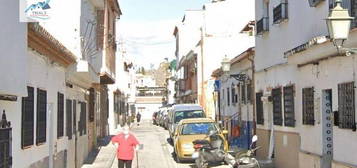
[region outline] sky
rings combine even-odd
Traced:
[[[119,51],[125,51],[125,53],[136,65],[145,67],[146,68],[150,68],[153,64],[156,68],[160,62],[167,58],[171,61],[174,57],[175,47],[175,40],[173,33],[175,25],[182,20],[185,10],[190,9],[202,9],[203,4],[210,1],[208,0],[118,0],[121,9],[123,14],[122,15],[117,23],[117,28],[119,47],[118,45]]]

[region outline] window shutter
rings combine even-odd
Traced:
[[[339,128],[348,129],[355,129],[356,125],[355,120],[355,98],[354,93],[355,95],[354,86],[354,82],[350,82],[348,83],[339,84],[338,87],[338,99],[339,119]]]
[[[73,100],[73,133],[76,134],[77,132],[77,101],[75,100]]]
[[[261,92],[257,93],[256,94],[256,108],[257,120],[257,124],[259,124],[263,125],[264,123],[264,116],[263,107],[263,103],[261,99],[263,95],[263,93]]]
[[[46,132],[47,124],[46,126],[47,118],[47,93],[45,90],[37,89],[37,113],[36,132],[36,136],[37,134],[36,140],[36,144],[38,145],[46,142]]]
[[[73,135],[72,130],[72,100],[68,99],[66,101],[66,119],[67,117],[66,126],[66,130],[67,134],[66,134],[69,140],[73,139],[72,138],[72,133]]]
[[[281,88],[277,88],[272,90],[273,104],[273,117],[274,125],[282,125],[282,103]]]
[[[92,88],[88,91],[90,91],[89,98],[89,120],[90,122],[94,122],[95,114],[95,92],[94,88]],[[117,103],[116,94],[114,94],[114,112],[117,112],[117,108],[116,103]]]
[[[294,102],[294,86],[286,86],[288,87],[284,87],[284,125],[287,126],[294,127],[295,125],[295,119]]]
[[[57,138],[63,137],[64,135],[64,96],[63,94],[58,92],[57,97],[58,102],[57,105]]]
[[[21,138],[21,145],[22,149],[23,149],[34,144],[34,88],[32,87],[27,87],[28,96],[22,98],[22,111]]]
[[[314,88],[312,87],[310,88],[303,88],[302,93],[303,91],[302,96],[303,114],[303,124],[306,125],[314,125],[315,121],[314,116]]]

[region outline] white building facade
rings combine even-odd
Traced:
[[[327,18],[329,9],[333,6],[331,1],[318,1],[310,5],[308,1],[285,1],[275,0],[265,1],[257,0],[256,5],[256,28],[257,32],[256,43],[256,55],[255,59],[256,71],[255,88],[257,103],[262,105],[259,111],[257,108],[257,117],[260,121],[257,126],[257,133],[260,139],[257,146],[264,146],[258,152],[258,156],[262,158],[271,158],[273,152],[276,168],[291,167],[324,167],[356,167],[357,156],[354,154],[357,146],[353,143],[357,138],[355,131],[355,102],[351,101],[354,97],[354,56],[348,57],[338,56],[336,49],[328,40],[327,26],[324,19]],[[350,14],[356,14],[356,9],[352,1],[343,1],[344,6],[350,8]],[[356,45],[354,29],[352,29],[347,46]]]

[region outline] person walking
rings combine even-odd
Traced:
[[[141,118],[141,115],[139,111],[136,116],[137,120],[137,125],[139,126]]]
[[[134,158],[134,153],[139,147],[139,142],[135,136],[129,132],[129,127],[124,125],[123,132],[113,137],[112,138],[111,140],[113,145],[116,145],[117,149],[118,168],[131,168],[132,166],[132,162]]]

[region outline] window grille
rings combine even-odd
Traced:
[[[295,119],[294,102],[294,87],[292,86],[288,86],[283,88],[284,94],[284,125],[287,126],[294,127],[295,125]]]
[[[58,102],[57,105],[57,138],[63,137],[64,135],[64,96],[63,94],[58,92],[57,97]]]
[[[46,126],[47,118],[47,91],[39,89],[37,89],[37,113],[36,132],[36,144],[38,145],[46,142],[46,132],[47,124]]]
[[[343,83],[338,85],[338,99],[339,119],[339,128],[350,129],[354,129],[356,128],[355,117],[355,95],[354,82],[351,82],[347,83]]]
[[[252,84],[250,83],[248,84],[247,85],[247,103],[252,103],[252,94],[253,96],[252,91]]]
[[[34,88],[32,87],[27,87],[28,96],[22,98],[22,123],[21,128],[22,126],[21,133],[21,145],[22,149],[23,149],[30,146],[34,144]]]
[[[314,88],[312,87],[310,88],[303,88],[302,91],[302,96],[303,114],[303,124],[306,125],[314,125],[315,121],[314,116]]]
[[[241,102],[242,104],[246,104],[246,88],[244,87],[246,87],[245,83],[244,83],[240,85],[241,87]]]
[[[263,103],[261,99],[263,95],[263,93],[261,92],[257,93],[256,94],[256,108],[257,120],[257,124],[259,124],[263,125],[264,123],[264,116],[263,107]]]
[[[273,9],[273,22],[274,24],[278,24],[287,19],[288,19],[288,3],[284,0],[282,1],[285,1],[281,3]]]
[[[272,90],[273,106],[273,117],[274,125],[282,125],[282,101],[281,88],[277,88]]]
[[[66,124],[66,130],[68,139],[71,140],[72,138],[72,133],[73,135],[72,128],[72,109],[73,105],[72,104],[72,100],[68,99],[66,101],[66,119],[67,117]]]

